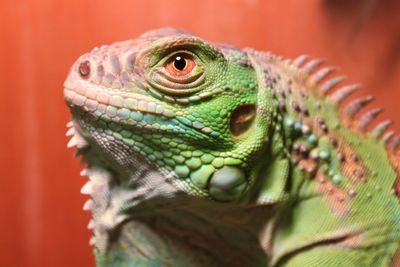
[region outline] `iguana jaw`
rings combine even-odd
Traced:
[[[146,171],[151,170],[159,173],[164,179],[153,179],[154,181],[159,180],[160,183],[169,180],[168,184],[172,185],[178,191],[185,192],[190,195],[208,197],[207,193],[200,190],[194,185],[178,177],[158,164],[149,152],[145,152],[143,148],[143,135],[165,133],[173,135],[179,133],[185,133],[190,129],[193,134],[205,138],[210,138],[210,131],[203,128],[199,129],[189,124],[181,117],[177,117],[174,111],[164,103],[156,101],[148,96],[143,90],[137,88],[135,93],[116,91],[90,84],[84,81],[78,81],[73,87],[69,84],[64,89],[65,100],[72,111],[74,124],[75,139],[85,143],[89,143],[98,150],[103,150],[109,156],[104,159],[103,165],[109,165],[114,169],[122,169],[129,170],[129,174],[115,176],[111,179],[122,183],[127,180],[141,180],[143,173],[138,172],[135,165],[146,166]],[[102,137],[94,138],[90,132],[102,131]],[[120,151],[125,150],[123,156],[112,153],[108,151]],[[119,159],[130,158],[129,162]],[[162,157],[166,158],[171,157],[164,154]],[[95,157],[102,157],[101,153]],[[88,162],[91,168],[92,163]],[[115,131],[115,127],[120,130]],[[131,162],[141,162],[136,164]],[[122,135],[124,133],[130,136]],[[111,166],[118,166],[117,168]]]
[[[184,117],[176,115],[176,111],[161,102],[149,97],[143,89],[133,89],[129,92],[112,90],[95,85],[83,80],[75,81],[73,85],[67,81],[64,90],[65,99],[74,116],[75,131],[80,133],[81,137],[88,138],[88,142],[108,153],[113,150],[117,152],[120,148],[111,149],[102,147],[111,144],[117,147],[126,147],[130,152],[129,158],[138,158],[142,157],[144,162],[154,167],[158,165],[148,152],[142,151],[143,147],[135,147],[135,144],[144,144],[134,137],[142,139],[141,135],[162,133],[177,134],[185,134],[189,133],[203,139],[213,138],[214,131],[208,127],[197,128]],[[176,188],[189,194],[209,198],[207,188],[200,188],[189,181],[181,179],[175,174],[159,165],[157,169],[164,171],[163,176],[170,176]],[[232,185],[238,188],[228,194],[214,191],[218,196],[219,200],[228,201],[236,199],[247,187],[241,170],[237,171],[234,167],[228,167],[221,172],[223,178],[232,172],[242,179]],[[100,130],[104,136],[98,140],[94,140],[89,128]],[[229,165],[237,165],[238,160],[229,158],[224,161]],[[134,166],[127,166],[123,160],[116,164],[125,169],[134,168]],[[108,160],[114,160],[120,156],[111,153]],[[121,131],[121,127],[129,136],[124,136]],[[112,138],[112,141],[102,142],[108,138]],[[114,131],[115,127],[120,130]],[[120,143],[114,140],[119,139]],[[171,156],[162,156],[166,158]]]
[[[133,153],[124,157],[131,159],[122,172],[113,169],[112,164],[100,151],[106,149],[93,145],[94,140],[81,136],[92,126],[86,123],[77,115],[69,125],[73,131],[73,137],[79,140],[78,149],[83,156],[83,161],[89,166],[81,172],[81,176],[89,176],[89,180],[80,191],[91,196],[84,206],[84,210],[92,212],[93,216],[87,227],[93,231],[93,236],[90,242],[95,248],[95,252],[104,257],[109,257],[118,246],[128,241],[120,239],[121,235],[126,236],[125,230],[133,237],[127,240],[138,242],[140,247],[143,241],[134,239],[143,223],[149,225],[148,231],[155,235],[161,234],[166,239],[172,238],[171,243],[160,242],[159,246],[184,245],[188,244],[199,247],[206,251],[210,251],[213,261],[222,254],[227,256],[232,248],[242,252],[231,259],[224,257],[233,267],[235,261],[244,262],[265,261],[264,252],[255,237],[257,230],[263,228],[259,214],[246,205],[240,206],[212,202],[188,195],[174,183],[180,181],[161,171],[138,154]],[[247,239],[242,241],[240,247],[230,247],[238,237]],[[207,223],[209,230],[203,233],[204,223]],[[266,206],[264,215],[269,214],[271,208]],[[189,233],[193,236],[189,242],[185,238]],[[153,225],[154,221],[158,221],[160,217],[164,218],[158,224]],[[228,238],[231,231],[236,233],[233,238]],[[248,246],[254,248],[249,252],[245,252]],[[82,142],[89,142],[84,147]],[[209,247],[210,243],[214,244],[213,248]],[[84,130],[80,127],[89,127]],[[127,152],[121,151],[121,155]],[[149,244],[143,244],[144,248]],[[174,235],[180,233],[179,237]],[[252,232],[251,237],[248,232]],[[224,235],[224,239],[219,238]]]

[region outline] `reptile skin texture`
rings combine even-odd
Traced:
[[[374,97],[366,96],[347,102],[347,97],[360,88],[360,84],[340,85],[345,77],[333,75],[334,68],[323,66],[323,61],[303,55],[293,60],[248,48],[240,49],[230,45],[210,43],[194,35],[177,29],[167,28],[147,32],[135,39],[96,48],[80,57],[73,65],[64,85],[64,96],[73,118],[68,124],[69,147],[75,147],[86,165],[81,174],[90,178],[81,191],[90,196],[83,208],[93,214],[88,226],[93,232],[91,243],[98,266],[183,266],[197,267],[210,266],[298,267],[303,266],[349,267],[368,266],[387,267],[400,266],[400,137],[389,129],[392,121],[375,121],[383,109],[367,109]]]

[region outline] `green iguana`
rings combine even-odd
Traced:
[[[239,49],[230,45],[210,43],[188,33],[173,29],[161,29],[146,33],[136,39],[96,48],[80,57],[73,66],[65,83],[64,96],[73,116],[67,135],[72,137],[68,147],[76,145],[88,167],[81,173],[90,180],[81,190],[92,197],[83,207],[94,215],[88,227],[93,230],[92,244],[98,266],[285,266],[289,267],[308,266],[400,266],[400,154],[398,150],[400,138],[387,128],[392,124],[389,120],[376,124],[373,130],[371,123],[382,110],[373,109],[361,114],[361,110],[374,99],[369,96],[344,104],[346,97],[358,89],[358,84],[337,88],[343,77],[327,78],[334,69],[321,67],[322,60],[310,60],[306,55],[291,60],[251,49]]]

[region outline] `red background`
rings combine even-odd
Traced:
[[[79,159],[72,159],[72,152],[66,149],[65,125],[69,117],[68,111],[63,102],[62,89],[63,81],[71,64],[81,54],[96,46],[134,37],[147,30],[164,26],[180,27],[212,41],[229,42],[241,47],[246,46],[269,51],[292,58],[304,52],[316,57],[322,57],[334,65],[341,66],[341,73],[347,74],[349,82],[362,82],[365,86],[364,93],[374,94],[377,100],[374,106],[384,106],[387,112],[382,116],[400,121],[398,104],[400,97],[400,1],[376,1],[325,0],[303,1],[294,0],[200,1],[177,0],[173,1],[132,1],[36,0],[3,0],[0,12],[0,218],[0,266],[93,266],[94,262],[88,242],[90,234],[85,228],[90,216],[80,209],[86,198],[78,193],[86,178],[79,178]]]

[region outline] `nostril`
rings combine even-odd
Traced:
[[[90,63],[87,59],[86,61],[81,62],[79,66],[79,72],[82,77],[87,77],[90,73]]]

